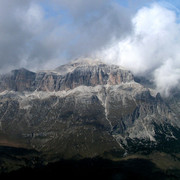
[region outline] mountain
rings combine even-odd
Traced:
[[[132,74],[128,70],[121,69],[117,66],[113,65],[107,65],[99,61],[95,61],[88,59],[85,60],[79,59],[71,63],[59,67],[53,71],[43,71],[36,73],[31,72],[23,68],[18,70],[13,70],[10,74],[6,74],[1,76],[0,85],[0,92],[7,90],[20,91],[18,92],[27,91],[55,91],[70,90],[82,85],[85,86],[90,86],[105,85],[109,84],[110,85],[114,85],[119,84],[123,82],[130,82],[133,78]]]
[[[44,71],[34,72],[24,69],[13,70],[9,73],[0,76],[0,147],[23,148],[35,151],[38,158],[40,153],[43,158],[48,162],[63,159],[78,159],[100,157],[108,158],[116,157],[120,158],[132,154],[141,152],[146,153],[157,151],[168,153],[180,153],[180,115],[180,98],[175,98],[175,95],[179,97],[177,93],[169,99],[161,97],[161,95],[153,89],[141,82],[146,82],[135,76],[131,72],[122,67],[116,65],[106,64],[97,59],[82,58],[61,66],[52,71]]]

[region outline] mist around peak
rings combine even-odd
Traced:
[[[157,91],[161,92],[161,95],[168,96],[171,90],[179,85],[180,81],[180,52],[179,54],[180,40],[179,36],[180,32],[179,15],[173,10],[156,3],[149,6],[139,9],[135,15],[132,20],[133,28],[133,32],[128,36],[122,40],[116,41],[102,50],[97,52],[97,56],[99,56],[103,59],[108,62],[112,62],[116,64],[121,65],[132,71],[136,75],[145,77],[150,80],[155,84]]]

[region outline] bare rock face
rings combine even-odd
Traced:
[[[24,91],[32,91],[36,90],[41,91],[54,91],[74,89],[75,88],[82,85],[89,86],[104,85],[108,84],[111,85],[115,85],[123,83],[133,81],[133,76],[128,70],[122,69],[118,66],[112,65],[108,65],[101,62],[87,59],[79,59],[64,66],[58,68],[53,71],[33,73],[25,69],[14,70],[10,74],[1,76],[0,79],[0,86],[1,84],[0,90],[1,92],[5,90]]]
[[[36,75],[36,74],[23,68],[22,69],[16,70],[11,71],[11,73],[5,75],[1,75],[0,78],[0,91],[8,90],[19,91],[23,91],[34,90],[34,82]]]
[[[160,94],[155,92],[142,84],[135,82],[132,73],[118,66],[106,64],[96,60],[83,59],[79,59],[68,64],[59,67],[53,71],[43,71],[35,73],[22,69],[13,71],[9,74],[3,75],[0,78],[0,135],[13,137],[18,143],[49,155],[66,158],[79,157],[87,157],[102,156],[111,152],[117,152],[120,157],[127,153],[148,150],[173,151],[180,152],[180,131],[179,110],[174,111],[173,108],[175,106],[174,99],[165,101],[161,98]],[[167,102],[171,102],[170,106]]]
[[[62,68],[68,69],[67,70],[67,74],[62,82],[62,89],[60,88],[62,91],[64,87],[72,89],[81,85],[92,86],[100,85],[104,85],[108,84],[113,85],[121,84],[123,82],[129,82],[133,80],[133,76],[130,71],[121,68],[121,67],[114,65],[108,65],[96,60],[93,61],[88,59],[79,59],[69,64]],[[61,69],[62,67],[56,69],[57,72],[62,73]]]

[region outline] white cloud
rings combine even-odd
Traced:
[[[162,91],[165,96],[168,96],[170,90],[175,87],[179,84],[180,76],[180,68],[176,67],[175,65],[176,63],[171,59],[167,60],[166,60],[164,64],[157,69],[155,70],[154,75],[155,82],[157,86],[157,88],[161,93]]]
[[[32,5],[31,3],[31,5],[27,11],[28,12],[24,12],[24,17],[22,13],[22,17],[24,21],[24,25],[25,25],[29,28],[30,28],[32,32],[36,33],[38,32],[40,27],[43,28],[40,26],[42,26],[44,19],[43,20],[44,16],[44,13],[42,9],[39,5],[33,3]]]
[[[131,30],[131,24],[129,11],[113,1],[107,0],[98,0],[100,1],[92,0],[55,0],[51,1],[33,0],[26,1],[20,0],[0,0],[0,59],[1,66],[0,67],[0,73],[8,71],[15,68],[24,67],[33,70],[44,68],[49,64],[53,64],[52,68],[60,65],[64,63],[64,59],[69,60],[80,56],[87,55],[96,50],[99,49],[109,42],[113,38],[119,38],[128,34]]]
[[[178,84],[180,80],[180,53],[179,49],[180,45],[180,26],[178,22],[178,18],[176,12],[165,7],[161,6],[157,4],[153,4],[149,7],[144,7],[139,10],[136,14],[132,20],[134,32],[125,39],[118,42],[116,42],[100,52],[99,51],[97,55],[109,62],[112,61],[112,62],[123,66],[131,70],[134,74],[139,75],[143,75],[145,76],[150,73],[152,74],[158,90],[163,94],[167,95],[171,88],[172,88]]]

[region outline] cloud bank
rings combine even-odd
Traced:
[[[141,8],[136,14],[132,20],[133,28],[133,32],[126,38],[122,40],[115,42],[104,49],[97,55],[109,62],[112,62],[123,66],[132,71],[135,75],[144,76],[148,78],[152,78],[156,86],[157,90],[161,92],[163,95],[167,96],[172,88],[176,87],[180,81],[180,29],[179,18],[177,13],[174,9],[170,9],[161,5],[155,3],[150,6]]]
[[[155,83],[158,90],[164,95],[168,95],[171,89],[179,85],[180,77],[180,25],[179,10],[168,3],[154,3],[148,6],[142,6],[150,2],[146,0],[127,1],[107,0],[51,0],[53,1],[33,0],[26,1],[22,0],[0,0],[0,74],[15,68],[25,67],[31,70],[48,69],[52,69],[72,59],[82,56],[97,56],[105,61],[123,66],[130,70],[136,75],[148,77]]]
[[[21,67],[24,67],[32,70],[49,68],[55,68],[68,60],[79,56],[91,54],[94,51],[101,48],[106,44],[112,41],[112,39],[119,39],[131,31],[131,26],[130,15],[128,10],[114,1],[106,0],[98,0],[100,1],[92,0],[54,0],[50,1],[36,0],[30,0],[26,1],[20,0],[0,0],[0,48],[0,64],[1,62],[0,70],[1,72]]]

